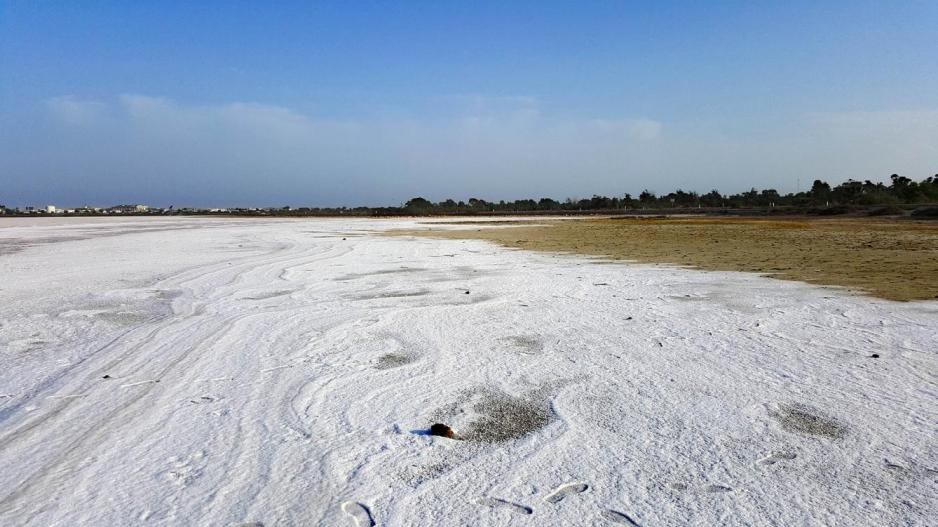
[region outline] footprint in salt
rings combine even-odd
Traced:
[[[604,520],[617,524],[635,527],[640,527],[640,525],[632,518],[628,515],[624,513],[609,509],[603,511],[600,515]]]
[[[724,493],[731,492],[733,489],[727,486],[715,484],[711,484],[704,487],[704,491],[710,493]]]
[[[529,515],[533,513],[533,509],[529,507],[519,504],[496,498],[488,497],[481,497],[476,502],[477,504],[493,508],[501,508],[506,509],[513,513],[525,515]]]
[[[774,453],[768,457],[764,458],[758,462],[761,465],[773,465],[780,462],[794,460],[797,456],[796,454],[787,452],[783,452],[779,453]]]
[[[582,493],[588,490],[589,486],[585,483],[580,482],[578,483],[569,483],[561,485],[543,499],[547,502],[554,504],[558,503],[570,495]]]
[[[214,397],[208,396],[200,396],[200,397],[192,399],[188,402],[195,404],[206,404],[215,402],[219,400]]]
[[[347,501],[341,504],[342,511],[352,518],[355,523],[356,527],[373,527],[375,523],[368,508],[360,503],[351,501]]]

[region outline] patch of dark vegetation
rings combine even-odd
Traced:
[[[851,212],[851,207],[840,205],[834,206],[809,208],[805,212],[809,215],[827,216],[842,215]]]
[[[499,443],[521,438],[546,426],[556,417],[543,390],[537,390],[523,396],[514,396],[488,387],[464,392],[459,402],[451,405],[437,414],[444,418],[457,418],[464,416],[468,418],[466,423],[458,427],[460,431],[459,438],[468,442]]]
[[[806,405],[798,403],[794,404],[783,404],[779,406],[779,410],[771,414],[780,424],[785,431],[835,439],[839,439],[846,435],[847,427],[836,420],[825,416],[818,410]]]
[[[374,367],[379,370],[386,370],[402,366],[416,361],[416,356],[403,353],[388,353],[380,356]]]
[[[918,218],[938,218],[938,207],[923,207],[912,211],[911,216]]]
[[[903,209],[896,206],[883,206],[870,209],[866,212],[866,216],[882,216],[901,215],[904,213]]]

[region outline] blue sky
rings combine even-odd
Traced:
[[[938,2],[564,2],[405,2],[267,3],[217,2],[0,2],[0,203],[80,205],[131,201],[181,205],[317,205],[396,204],[418,193],[432,199],[574,197],[677,188],[734,192],[754,186],[790,191],[815,179],[886,179],[893,171],[918,179],[938,172]]]

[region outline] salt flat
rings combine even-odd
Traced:
[[[382,236],[382,230],[416,228],[414,221],[127,218],[52,222],[0,220],[0,525],[216,525],[522,525],[933,525],[938,514],[938,302],[898,303],[741,273],[698,271],[520,251],[477,241]],[[462,441],[425,435],[434,421],[453,425]]]

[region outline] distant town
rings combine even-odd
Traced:
[[[96,207],[61,208],[54,205],[49,205],[42,207],[28,206],[21,208],[20,207],[9,209],[2,207],[3,211],[8,214],[27,215],[52,215],[56,214],[65,215],[81,215],[134,214],[159,213],[163,209],[151,209],[148,205],[138,204],[131,205],[118,205],[106,208]]]
[[[18,215],[143,215],[218,213],[227,213],[231,209],[223,208],[184,208],[176,209],[172,207],[164,208],[151,206],[144,204],[122,204],[108,207],[95,207],[87,206],[72,208],[62,208],[54,205],[38,206],[30,206],[11,208],[0,205],[0,214]],[[263,209],[237,209],[242,210],[258,211]]]

